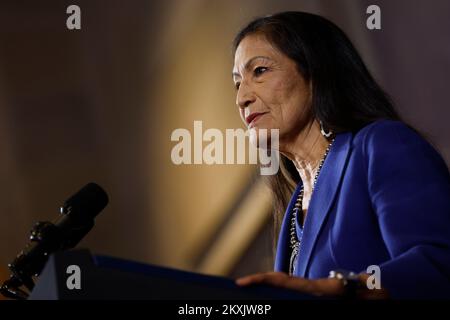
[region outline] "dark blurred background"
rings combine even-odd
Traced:
[[[450,137],[448,96],[450,76],[450,0],[400,0],[369,1],[347,0],[262,0],[254,1],[204,0],[130,1],[112,0],[35,1],[1,0],[0,8],[0,271],[26,244],[29,230],[35,221],[54,219],[62,202],[86,183],[94,181],[103,186],[110,195],[110,204],[97,219],[95,228],[80,245],[98,253],[206,273],[233,276],[270,269],[272,264],[271,207],[269,193],[259,179],[255,165],[203,165],[177,166],[172,163],[170,153],[175,143],[169,139],[175,128],[185,128],[193,132],[193,120],[202,120],[204,128],[243,128],[235,103],[235,94],[230,74],[232,69],[231,42],[236,32],[254,17],[287,10],[302,10],[323,15],[337,24],[349,35],[375,77],[392,97],[404,119],[424,133],[449,163],[450,159]],[[70,31],[66,27],[66,7],[76,3],[81,9],[81,30]],[[371,3],[381,7],[381,30],[368,30],[366,9]]]

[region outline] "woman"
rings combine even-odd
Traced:
[[[274,272],[251,275],[237,280],[238,284],[244,286],[259,283],[264,283],[318,295],[341,296],[347,294],[356,294],[360,297],[426,298],[450,297],[450,178],[448,168],[439,154],[413,129],[401,122],[389,99],[372,77],[355,49],[344,33],[331,22],[319,16],[301,12],[285,12],[254,20],[237,35],[234,44],[234,62],[233,77],[237,92],[237,103],[242,118],[248,127],[257,131],[261,129],[279,129],[279,150],[281,154],[281,170],[272,178],[271,185],[275,197],[276,213],[281,223],[279,234]]]

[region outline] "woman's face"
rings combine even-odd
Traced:
[[[310,119],[309,115],[311,91],[309,85],[301,75],[297,68],[296,63],[274,47],[260,34],[254,34],[245,37],[240,43],[236,51],[233,72],[233,78],[237,91],[236,103],[239,107],[241,118],[249,129],[254,128],[257,133],[259,129],[268,129],[269,134],[271,129],[279,129],[280,148],[285,143],[296,137]]]

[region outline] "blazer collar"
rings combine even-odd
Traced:
[[[349,153],[351,147],[352,133],[348,132],[337,134],[333,144],[319,174],[309,206],[303,230],[303,235],[300,247],[300,253],[297,260],[296,275],[305,278],[313,249],[323,224],[332,207],[332,204],[346,168]],[[275,271],[284,271],[288,270],[289,257],[290,253],[289,246],[289,233],[291,212],[302,185],[301,181],[294,192],[284,216],[279,238],[277,249],[277,256],[275,262]]]

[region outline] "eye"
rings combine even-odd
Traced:
[[[266,67],[258,67],[254,69],[254,74],[256,77],[259,76],[266,71],[267,71],[268,68]]]

